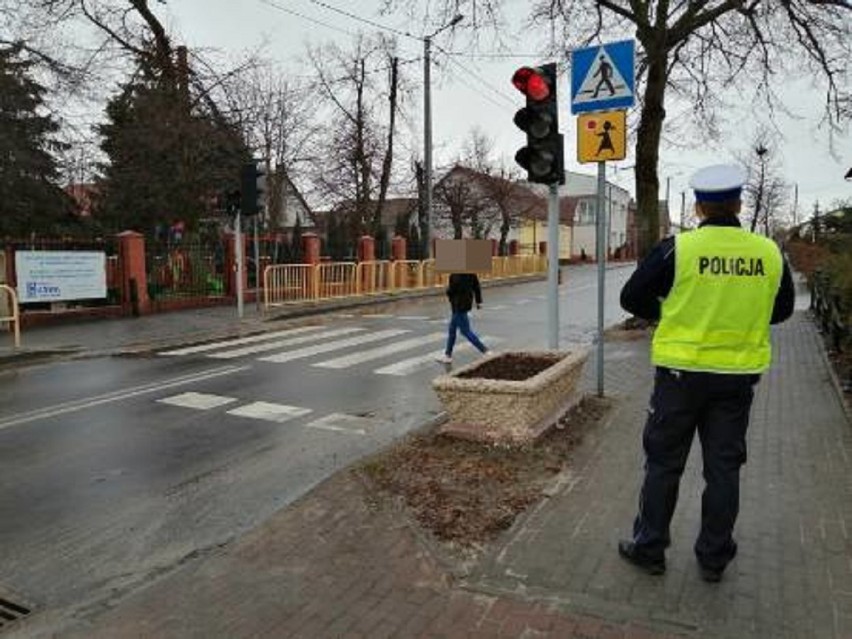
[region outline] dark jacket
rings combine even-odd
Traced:
[[[475,274],[463,273],[455,273],[450,275],[446,293],[451,305],[453,312],[468,312],[472,309],[474,300],[475,299],[477,305],[481,305],[482,301],[480,284],[478,278]]]
[[[659,320],[661,311],[661,302],[669,293],[673,284],[675,273],[675,237],[668,237],[658,244],[639,265],[622,289],[620,298],[621,306],[627,311],[638,317],[648,320]],[[780,286],[775,299],[771,320],[772,324],[781,323],[793,314],[795,300],[795,289],[789,267],[785,259]],[[705,219],[700,226],[710,225],[719,226],[740,226],[739,220],[735,217]]]

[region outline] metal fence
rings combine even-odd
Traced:
[[[810,306],[818,321],[821,330],[828,338],[832,349],[840,354],[850,347],[850,332],[849,319],[852,309],[844,308],[843,297],[832,287],[830,275],[816,270],[811,281],[811,301]]]
[[[332,262],[313,265],[301,264],[270,265],[265,268],[263,274],[264,306],[268,308],[314,300],[370,295],[447,286],[448,274],[436,272],[434,260],[417,261],[408,260],[393,262],[385,261],[363,262]],[[505,279],[546,272],[547,260],[545,256],[511,256],[492,258],[492,272],[482,277],[486,279]]]
[[[205,241],[193,240],[176,242],[162,241],[146,241],[146,257],[147,287],[149,298],[154,302],[177,299],[217,297],[226,295],[226,275],[225,271],[226,247],[224,239],[210,239]]]

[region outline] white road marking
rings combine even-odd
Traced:
[[[282,363],[298,359],[305,358],[339,349],[375,342],[410,332],[409,330],[401,329],[390,329],[351,338],[329,342],[296,350],[259,358],[259,361],[278,363]]]
[[[21,424],[79,411],[101,405],[161,391],[178,386],[195,383],[222,376],[249,370],[252,366],[225,366],[187,375],[180,376],[164,382],[156,382],[111,392],[103,395],[66,402],[16,415],[10,416],[0,421],[0,430]]]
[[[230,359],[260,352],[275,350],[291,346],[317,341],[328,338],[341,336],[363,331],[366,329],[355,327],[347,327],[314,333],[310,335],[264,343],[233,350],[209,354],[208,357],[218,359]]]
[[[306,428],[311,428],[362,435],[366,435],[369,429],[378,423],[371,419],[338,413],[333,413],[322,418],[313,421],[305,425]]]
[[[405,376],[415,371],[426,367],[431,364],[438,365],[434,359],[444,353],[443,349],[423,355],[399,361],[399,362],[374,370],[373,373],[380,375]],[[482,336],[482,340],[487,346],[499,344],[504,340],[487,336]],[[474,348],[468,343],[462,343],[454,349],[454,354],[461,352],[466,352]]]
[[[229,404],[238,401],[236,398],[212,394],[192,392],[187,392],[178,395],[157,400],[157,402],[182,407],[200,410],[207,410]]]
[[[524,305],[529,304],[531,300],[527,299],[520,299],[515,302],[515,305]]]
[[[376,348],[351,354],[334,359],[314,364],[314,367],[334,369],[342,369],[384,357],[391,354],[420,347],[429,343],[445,339],[445,333],[440,332],[396,342]]]
[[[431,316],[417,315],[412,316],[400,316],[396,319],[403,321],[422,321],[431,319]]]
[[[259,419],[281,423],[312,413],[311,409],[280,404],[258,401],[226,411],[230,415],[255,419]]]
[[[321,329],[323,326],[311,326],[271,332],[242,338],[233,339],[195,346],[157,353],[163,356],[177,356],[193,354],[227,347],[253,343],[274,339],[286,335],[293,335]]]
[[[386,319],[396,317],[392,314],[373,313],[375,314],[364,314],[360,316],[364,318],[375,319]]]
[[[496,306],[486,306],[483,310],[495,311],[499,310],[503,310],[509,307],[505,305],[498,305]]]

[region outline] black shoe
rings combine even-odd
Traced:
[[[655,559],[649,558],[643,555],[637,550],[634,542],[623,540],[618,543],[619,554],[626,560],[651,575],[661,575],[665,573],[666,567],[664,559]]]
[[[699,564],[701,576],[704,581],[710,583],[716,583],[720,582],[725,568],[713,568],[705,566]]]
[[[712,567],[702,564],[699,558],[699,566],[702,579],[706,582],[711,583],[716,583],[720,582],[726,566],[718,567]],[[729,549],[729,553],[728,563],[736,557],[738,549],[736,542],[732,541]]]

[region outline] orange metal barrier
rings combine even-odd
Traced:
[[[353,262],[332,262],[330,263],[323,263],[316,266],[318,279],[316,299],[322,299],[349,297],[359,294],[357,271],[358,264]]]
[[[424,262],[413,260],[400,260],[392,263],[392,273],[394,285],[397,290],[409,290],[423,288],[423,272]]]
[[[417,261],[406,260],[391,262],[386,261],[325,263],[314,265],[303,264],[266,266],[263,273],[264,303],[266,308],[305,301],[385,293],[396,291],[446,287],[449,274],[436,272],[434,260]],[[501,279],[546,272],[547,258],[539,255],[492,257],[492,272],[479,275],[481,280]]]
[[[388,261],[367,261],[358,263],[357,268],[356,280],[358,284],[360,294],[367,294],[386,293],[395,290],[393,263]]]
[[[304,264],[278,265],[267,266],[263,271],[264,303],[267,308],[284,304],[316,299],[316,286],[318,279],[315,266]]]
[[[13,337],[15,349],[20,347],[20,314],[17,296],[14,288],[4,284],[0,284],[0,291],[6,291],[11,303],[11,315],[6,316],[0,315],[0,323],[8,322],[12,325]]]

